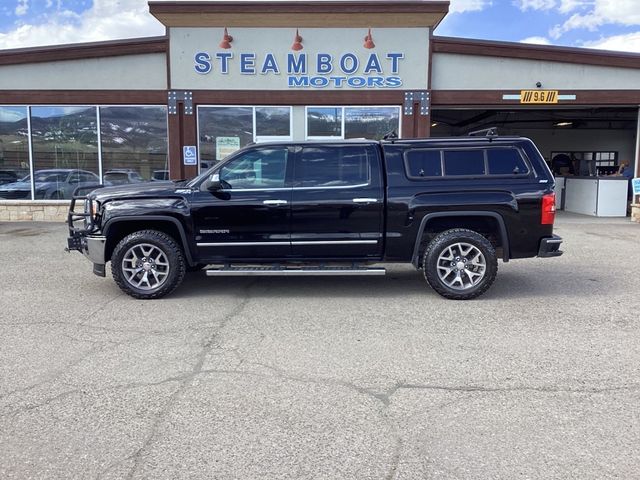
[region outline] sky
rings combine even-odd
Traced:
[[[451,0],[450,12],[435,31],[436,35],[616,50],[636,52],[640,53],[640,0]],[[146,0],[0,0],[0,49],[164,35],[164,27],[149,14]]]

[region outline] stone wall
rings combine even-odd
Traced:
[[[69,208],[70,202],[66,201],[22,201],[2,200],[0,203],[0,221],[37,221],[60,222],[66,222]]]
[[[636,204],[632,204],[631,216],[631,220],[640,223],[640,203],[634,203]]]

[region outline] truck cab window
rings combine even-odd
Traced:
[[[295,172],[296,186],[301,187],[334,187],[360,185],[368,184],[370,180],[370,161],[366,146],[345,146],[339,147],[335,146],[304,148],[300,160],[296,166]]]
[[[288,149],[284,148],[279,148],[275,149],[266,149],[252,150],[233,160],[221,168],[220,173],[220,179],[230,185],[232,189],[260,189],[281,188],[285,186],[286,168],[288,153]]]

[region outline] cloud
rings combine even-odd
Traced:
[[[479,11],[483,9],[492,5],[492,2],[489,0],[451,0],[449,10],[452,13],[460,13],[470,11]]]
[[[524,39],[520,40],[520,43],[536,44],[541,45],[551,45],[551,41],[548,38],[540,36],[532,36]]]
[[[164,35],[164,26],[148,13],[148,8],[146,0],[95,0],[90,8],[80,13],[62,9],[60,0],[58,0],[56,11],[46,14],[40,23],[20,23],[12,30],[5,33],[0,33],[0,48],[16,48],[32,46],[97,41],[124,38]]]
[[[550,30],[549,34],[552,38],[557,39],[570,30],[579,29],[586,29],[594,32],[599,26],[610,24],[616,24],[626,26],[640,25],[640,7],[637,0],[617,0],[614,2],[610,0],[594,0],[589,3],[590,6],[586,13],[576,13],[563,23],[556,25]],[[568,7],[576,8],[572,2],[568,2]],[[588,4],[580,3],[581,7]]]
[[[533,10],[548,10],[553,8],[557,5],[555,0],[516,0],[512,3],[522,11]]]
[[[593,41],[585,42],[582,46],[590,48],[633,52],[640,53],[640,31],[632,33],[616,35],[608,37],[601,37],[600,39]]]
[[[15,8],[14,12],[16,16],[22,16],[26,14],[27,13],[29,9],[29,5],[28,0],[18,0],[17,4]]]

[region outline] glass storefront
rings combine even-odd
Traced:
[[[167,107],[160,106],[0,106],[0,199],[69,199],[77,187],[100,184],[113,185],[168,178],[167,129]]]
[[[27,108],[20,106],[16,107],[9,106],[0,108],[0,188],[5,185],[17,183],[29,175],[29,142],[27,112]],[[27,188],[24,192],[20,189],[15,188],[8,191],[6,198],[19,199],[25,194],[25,198],[31,198],[30,188],[28,183]]]
[[[392,106],[372,107],[367,106],[355,107],[306,107],[306,138],[311,139],[346,139],[363,138],[377,140],[392,132],[400,137],[400,108]]]

